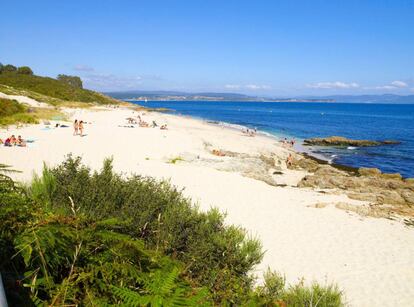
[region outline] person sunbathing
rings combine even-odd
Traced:
[[[11,147],[12,145],[11,146],[11,141],[10,137],[6,139],[5,138],[4,145],[4,146]]]
[[[12,135],[10,138],[10,144],[13,146],[17,145],[17,140],[15,136],[16,135]]]
[[[161,126],[160,129],[163,130],[168,130],[167,125],[165,124]]]
[[[139,125],[141,127],[149,127],[149,124],[146,122],[145,121],[141,121]]]
[[[24,147],[26,147],[26,141],[19,135],[16,141],[17,146]]]

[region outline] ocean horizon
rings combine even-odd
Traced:
[[[363,167],[375,167],[386,173],[399,173],[404,177],[414,177],[414,129],[411,125],[414,121],[414,104],[358,103],[315,103],[311,102],[297,103],[218,101],[132,101],[145,107],[156,108],[166,108],[177,114],[186,115],[205,120],[215,121],[248,128],[256,129],[261,132],[269,134],[279,139],[284,138],[295,139],[299,150],[309,153],[333,163],[356,168]],[[331,147],[301,146],[302,141],[306,138],[340,136],[355,139],[380,140],[394,140],[402,142],[397,145],[386,145],[371,147],[347,147],[343,148]]]

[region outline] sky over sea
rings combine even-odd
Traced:
[[[414,0],[281,1],[270,0],[245,1],[241,0],[141,1],[48,1],[16,1],[2,1],[0,24],[0,62],[4,64],[28,65],[39,75],[55,76],[60,73],[80,76],[87,88],[103,91],[126,90],[160,90],[234,92],[265,96],[353,94],[414,94]]]

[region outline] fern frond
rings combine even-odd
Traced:
[[[146,296],[142,296],[138,293],[129,289],[121,287],[111,286],[111,290],[112,289],[114,294],[122,300],[122,302],[128,306],[134,307],[137,306],[144,306],[149,304],[150,303],[150,299]]]

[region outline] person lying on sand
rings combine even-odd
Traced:
[[[212,152],[213,155],[220,156],[225,156],[225,153],[224,153],[220,150],[213,149]]]
[[[26,141],[19,135],[16,142],[17,146],[24,147],[26,147]]]
[[[127,117],[128,124],[137,124],[137,122],[134,118],[130,117],[128,119]]]
[[[145,121],[141,121],[139,125],[141,127],[149,127],[149,124],[146,122]]]
[[[15,136],[16,135],[12,135],[10,138],[10,143],[13,147],[14,146],[17,144],[17,140]]]
[[[11,147],[12,146],[10,141],[10,137],[6,139],[5,138],[4,145],[4,146]]]
[[[163,130],[168,130],[167,125],[165,124],[161,126],[160,129]]]

